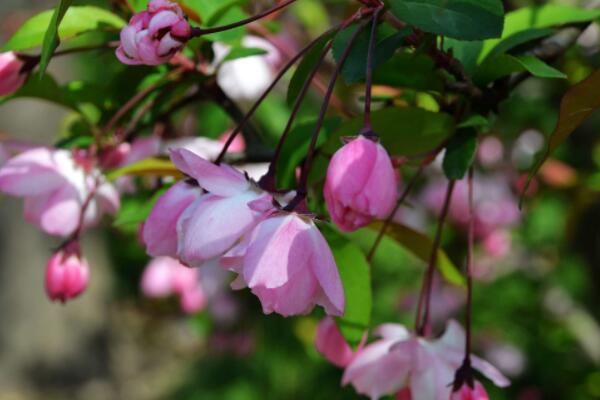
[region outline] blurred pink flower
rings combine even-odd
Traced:
[[[72,243],[56,253],[49,259],[46,270],[45,279],[45,286],[46,292],[50,300],[65,302],[76,297],[86,289],[89,281],[89,267],[87,261],[80,255],[79,244]]]
[[[409,387],[413,400],[448,400],[451,395],[455,372],[462,364],[464,356],[465,333],[456,321],[450,320],[443,336],[438,339],[427,339],[411,335],[407,329],[397,324],[386,324],[379,327],[376,332],[381,339],[366,346],[347,367],[343,377],[343,384],[351,383],[358,392],[376,399],[388,394],[392,394]],[[478,357],[472,356],[472,365],[497,385],[504,388],[510,382],[492,365]]]
[[[397,183],[395,171],[388,154],[382,145],[361,135],[345,145],[334,154],[329,165],[324,190],[324,194],[328,209],[334,222],[344,231],[353,231],[370,223],[373,218],[383,219],[388,216],[393,209],[397,198]]]
[[[452,393],[450,400],[489,400],[489,397],[485,389],[481,383],[475,380],[474,387],[470,387],[467,383],[463,384],[459,390]]]
[[[6,96],[11,94],[18,90],[24,83],[27,77],[27,74],[23,72],[24,63],[14,52],[11,51],[0,53],[0,96]]]
[[[120,37],[121,41],[116,53],[119,60],[125,64],[134,65],[143,64],[148,65],[159,65],[167,62],[185,45],[191,34],[191,28],[181,8],[177,3],[166,0],[151,0],[146,11],[134,15],[126,27],[122,29]]]
[[[231,285],[238,289],[247,286],[259,297],[265,314],[276,312],[284,316],[307,314],[318,304],[324,307],[328,314],[338,316],[344,313],[344,292],[334,258],[328,244],[310,217],[284,212],[271,216],[258,224],[239,246],[233,249],[231,253],[225,257],[225,265],[239,274],[238,279]]]
[[[333,364],[341,368],[345,368],[353,359],[354,357],[360,350],[362,343],[355,353],[342,335],[335,321],[332,317],[327,316],[322,319],[318,326],[315,341],[315,345],[318,352],[324,356],[329,361]]]
[[[25,218],[27,222],[35,224],[48,234],[65,237],[71,235],[79,226],[83,206],[88,198],[93,192],[93,197],[89,203],[82,221],[83,228],[90,227],[98,223],[103,213],[115,214],[120,204],[118,193],[112,185],[105,182],[99,171],[91,166],[91,161],[84,156],[69,151],[44,148],[35,148],[24,152],[12,158],[0,168],[0,191],[13,196],[25,198]]]

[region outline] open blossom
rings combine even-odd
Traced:
[[[266,54],[240,58],[223,62],[231,47],[221,43],[215,43],[213,46],[215,56],[214,65],[222,63],[217,73],[217,81],[219,85],[228,96],[235,100],[253,100],[262,95],[272,82],[274,75],[275,66],[280,62],[281,58],[279,51],[267,40],[254,36],[246,36],[242,41],[243,46],[249,48],[257,48],[266,51]]]
[[[53,301],[58,300],[62,302],[75,298],[85,290],[89,281],[89,267],[85,258],[81,257],[78,244],[71,243],[64,249],[57,252],[49,259],[46,270],[45,281],[45,287],[48,297]]]
[[[100,172],[89,165],[89,161],[84,157],[75,157],[71,151],[43,148],[34,148],[15,156],[0,168],[0,191],[10,195],[24,198],[25,220],[40,227],[43,231],[51,235],[67,237],[76,231],[81,220],[83,229],[98,223],[103,213],[115,214],[119,207],[119,196],[114,187],[101,181]],[[94,196],[88,203],[82,220],[81,218],[82,208],[93,191]]]
[[[339,274],[331,251],[326,241],[310,217],[294,213],[276,213],[259,223],[237,248],[232,251],[231,257],[225,259],[224,264],[239,274],[238,278],[234,284],[235,288],[249,287],[260,300],[265,314],[276,312],[284,316],[307,314],[318,304],[324,307],[327,314],[339,316],[343,314],[345,302],[344,293]]]
[[[327,207],[334,222],[344,231],[353,231],[370,223],[373,218],[383,219],[389,215],[393,209],[397,198],[397,183],[394,169],[388,154],[382,145],[361,135],[348,143],[334,154],[328,168],[324,191]]]
[[[232,248],[245,235],[250,232],[272,207],[272,198],[247,179],[243,173],[225,164],[216,165],[186,149],[172,150],[171,158],[178,169],[198,182],[199,186],[207,192],[196,199],[186,208],[177,221],[178,257],[188,265],[196,266],[214,258],[220,257]]]
[[[120,37],[121,41],[116,53],[120,61],[126,64],[135,65],[143,64],[148,65],[159,65],[167,62],[185,45],[191,34],[191,28],[181,8],[177,3],[166,0],[151,0],[146,11],[134,15],[127,26],[121,31]]]
[[[456,321],[450,321],[445,332],[441,338],[433,340],[413,336],[403,326],[395,324],[386,324],[379,327],[377,333],[381,339],[366,346],[354,359],[346,369],[343,378],[343,384],[351,383],[359,393],[367,395],[372,399],[377,399],[385,395],[396,393],[403,389],[410,388],[412,400],[450,400],[456,370],[463,364],[465,345],[465,333]],[[509,385],[509,381],[495,368],[487,362],[475,356],[471,356],[472,366],[494,382],[497,386],[504,387]]]
[[[333,364],[341,368],[345,368],[353,359],[362,346],[362,342],[357,352],[353,351],[353,350],[342,335],[335,321],[332,317],[326,316],[318,325],[315,341],[316,349],[329,361]]]
[[[473,387],[471,387],[465,382],[458,391],[454,391],[451,396],[449,400],[489,400],[489,397],[485,389],[481,383],[475,380]]]
[[[192,314],[200,311],[206,306],[206,296],[200,282],[198,269],[192,269],[183,265],[177,260],[170,257],[157,257],[150,262],[144,271],[141,282],[141,287],[142,291],[146,296],[154,298],[162,298],[174,295],[179,296],[182,311],[188,314]]]
[[[24,66],[24,63],[14,52],[10,51],[8,52],[0,53],[0,96],[4,96],[12,94],[22,86],[27,78],[27,74],[23,73],[22,70]]]

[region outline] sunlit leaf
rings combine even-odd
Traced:
[[[129,175],[138,176],[159,176],[182,177],[181,173],[170,160],[151,157],[112,171],[107,174],[108,179],[112,181],[121,176]]]

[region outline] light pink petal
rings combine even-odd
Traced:
[[[161,39],[158,45],[157,50],[157,54],[161,57],[168,57],[172,55],[180,49],[184,45],[180,41],[172,37],[170,33],[168,33]]]
[[[424,346],[421,339],[413,341],[420,344],[415,349],[413,360],[413,370],[411,376],[411,392],[414,400],[449,400],[452,391],[451,386],[454,380],[454,374],[459,365],[453,364],[449,364],[443,359],[437,356],[434,350],[428,346]]]
[[[73,187],[66,185],[60,189],[46,197],[30,198],[26,199],[25,204],[25,218],[27,222],[36,224],[45,232],[51,235],[66,237],[73,233],[79,224],[81,213],[81,202],[77,193]]]
[[[207,301],[205,294],[199,286],[184,292],[180,295],[180,303],[182,311],[187,314],[194,314],[199,312],[203,310],[206,305]]]
[[[108,183],[104,183],[97,188],[96,193],[96,201],[97,201],[101,211],[107,213],[111,215],[115,215],[118,211],[120,207],[120,197],[118,192],[112,184]]]
[[[391,339],[401,341],[409,339],[411,336],[410,332],[403,325],[397,324],[387,323],[389,324],[382,324],[375,330],[375,334],[380,337],[384,339]]]
[[[145,296],[157,298],[167,297],[173,294],[172,277],[175,265],[179,264],[177,261],[169,257],[157,257],[150,262],[145,269],[142,276],[140,285],[141,289]]]
[[[160,151],[161,141],[160,137],[154,135],[149,137],[141,138],[137,139],[133,141],[127,154],[124,160],[119,164],[122,166],[134,163],[135,162],[140,161],[146,158],[151,157],[158,155]]]
[[[316,334],[315,343],[316,349],[329,361],[333,364],[341,368],[345,368],[352,360],[354,356],[354,352],[342,335],[334,319],[330,317],[325,317],[319,324]]]
[[[248,202],[254,199],[256,195],[249,193],[225,198],[209,194],[191,213],[182,218],[179,227],[180,236],[179,240],[178,253],[182,260],[190,264],[196,264],[223,255],[229,250],[260,221],[261,214],[253,211],[247,206]]]
[[[311,220],[311,229],[302,234],[309,237],[313,247],[312,253],[310,256],[310,265],[325,295],[333,307],[332,309],[326,309],[327,313],[331,315],[341,316],[344,312],[345,300],[344,291],[336,264],[330,248],[324,237]]]
[[[214,194],[227,197],[235,195],[249,188],[249,184],[243,174],[227,165],[216,165],[199,156],[193,152],[186,149],[177,149],[171,151],[171,159],[180,170],[198,181],[201,187]]]
[[[133,27],[127,26],[121,30],[120,37],[120,47],[128,59],[137,59],[138,55],[136,40],[136,35],[139,31]]]
[[[115,53],[118,60],[124,64],[129,65],[139,65],[143,64],[139,60],[131,58],[127,55],[123,49],[123,47],[119,46],[116,51]]]
[[[182,214],[191,204],[202,196],[201,190],[197,187],[182,181],[175,184],[160,197],[156,203],[144,225],[142,236],[147,248],[147,252],[153,256],[157,256],[166,255],[175,256],[177,252],[178,235],[177,234],[177,226],[178,220]]]
[[[496,386],[501,387],[506,387],[510,385],[510,381],[496,368],[488,362],[478,357],[472,355],[471,358],[473,367],[479,371],[485,376],[493,382]]]
[[[9,160],[0,170],[0,191],[15,196],[35,196],[50,192],[58,188],[62,185],[66,184],[66,180],[59,172],[56,165],[53,160],[52,152],[48,149],[44,148],[37,148],[24,152]]]
[[[175,12],[167,10],[163,10],[153,15],[148,26],[149,35],[153,36],[159,31],[165,28],[169,28],[172,24],[173,25],[177,23],[182,19]]]

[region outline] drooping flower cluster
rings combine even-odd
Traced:
[[[336,265],[327,243],[310,217],[293,212],[283,212],[277,204],[281,197],[274,197],[261,189],[241,172],[225,164],[215,165],[189,150],[178,149],[171,151],[171,158],[180,171],[191,179],[176,183],[158,201],[144,225],[143,236],[149,254],[156,256],[164,255],[176,257],[189,266],[200,266],[209,261],[222,258],[222,265],[240,274],[234,286],[238,288],[247,286],[258,296],[266,313],[276,312],[286,316],[307,313],[317,304],[322,305],[329,314],[342,315],[344,308],[344,295]]]
[[[10,51],[8,52],[0,53],[0,96],[4,96],[12,94],[22,86],[27,78],[27,74],[22,71],[25,64],[23,60],[18,57],[14,52]]]
[[[344,231],[352,231],[367,225],[375,218],[383,219],[389,215],[394,207],[397,196],[397,183],[395,171],[388,154],[381,144],[370,138],[360,135],[352,140],[334,154],[328,168],[324,191],[327,207],[334,222]]]
[[[134,15],[127,26],[121,31],[120,37],[121,41],[116,53],[120,61],[126,64],[133,65],[143,64],[148,65],[158,65],[168,62],[185,44],[191,35],[191,28],[181,8],[177,3],[166,0],[151,0],[146,11]]]

